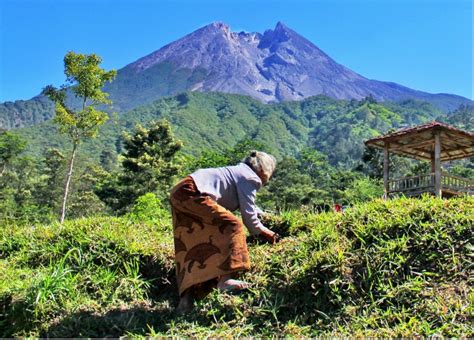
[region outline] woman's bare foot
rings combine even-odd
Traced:
[[[246,289],[250,286],[248,282],[232,279],[229,274],[228,276],[222,276],[217,285],[218,290],[223,291],[221,292],[236,291]]]
[[[186,292],[181,298],[179,304],[176,309],[177,313],[181,314],[185,314],[190,312],[193,308],[193,298],[191,293],[190,292]]]

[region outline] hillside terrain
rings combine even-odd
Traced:
[[[33,99],[0,103],[0,338],[27,337],[43,338],[254,337],[326,338],[333,337],[441,337],[474,338],[474,195],[443,199],[426,194],[411,199],[387,189],[387,180],[400,189],[426,189],[429,182],[438,188],[441,170],[443,188],[474,184],[474,157],[438,163],[440,139],[443,151],[456,135],[434,133],[436,142],[412,139],[405,146],[389,138],[390,152],[366,146],[364,141],[388,132],[436,121],[474,132],[474,101],[452,94],[430,94],[393,83],[369,79],[338,63],[313,43],[280,22],[264,32],[233,32],[226,23],[215,21],[117,70],[103,70],[100,55],[69,52],[64,57],[66,83],[58,87],[49,85]],[[207,259],[220,252],[219,269],[234,268],[233,257],[223,253],[218,235],[198,235],[206,223],[219,224],[220,234],[235,240],[236,233],[217,220],[190,222],[189,216],[171,216],[170,196],[177,183],[197,170],[238,164],[250,155],[259,164],[251,168],[263,180],[256,196],[261,222],[279,235],[263,232],[258,236],[247,236],[251,267],[239,277],[250,283],[249,288],[234,294],[212,290],[195,302],[193,311],[183,316],[175,310],[179,300],[175,275],[183,283],[185,271],[203,276],[212,264]],[[414,150],[430,146],[433,160],[413,160],[396,153],[407,146]],[[275,155],[276,163],[268,174],[255,149]],[[197,238],[190,243],[179,230],[173,236],[173,220]],[[456,141],[457,154],[467,156],[468,141]],[[213,282],[205,282],[195,294],[202,294]],[[175,269],[175,250],[183,255]],[[233,194],[247,184],[239,180]],[[246,209],[239,196],[241,214]]]
[[[56,224],[19,226],[0,225],[0,336],[82,337],[157,336],[287,336],[366,336],[389,337],[426,336],[468,337],[474,336],[473,267],[474,197],[464,197],[448,200],[425,197],[421,199],[378,200],[354,206],[342,213],[315,214],[301,211],[289,211],[267,217],[264,223],[284,236],[282,241],[273,246],[249,239],[252,268],[242,277],[252,283],[251,289],[239,295],[213,293],[196,304],[195,310],[185,317],[177,315],[174,310],[178,299],[174,280],[173,245],[170,217],[166,211],[145,206],[136,206],[128,215],[121,217],[94,217],[68,221],[63,225]]]
[[[38,96],[29,100],[19,100],[12,102],[8,102],[0,103],[0,129],[4,129],[8,130],[28,126],[32,126],[51,119],[54,115],[54,105],[50,100],[43,96]]]
[[[400,103],[377,103],[372,100],[351,101],[337,100],[322,96],[311,97],[302,101],[268,104],[264,104],[249,97],[229,94],[188,92],[177,96],[164,98],[153,103],[130,111],[112,119],[102,129],[98,138],[88,142],[81,149],[89,158],[98,160],[103,151],[119,154],[122,130],[129,130],[138,123],[146,125],[149,121],[165,118],[171,122],[177,137],[184,142],[184,151],[189,154],[198,155],[204,150],[222,151],[244,139],[251,139],[265,145],[266,149],[279,157],[286,155],[293,155],[303,147],[313,148],[326,154],[332,164],[343,164],[348,167],[360,159],[363,152],[363,140],[367,139],[394,128],[413,125],[436,119],[447,121],[449,117],[427,103],[410,100]],[[33,127],[17,130],[29,141],[30,153],[39,154],[48,147],[69,147],[63,136],[59,135],[51,121]],[[473,113],[473,108],[466,108],[449,122],[455,124],[462,119],[466,120]]]
[[[121,114],[134,108],[151,103],[162,97],[175,95],[187,91],[231,93],[250,96],[262,102],[281,102],[301,100],[317,95],[323,95],[334,99],[359,100],[369,96],[380,102],[390,101],[399,102],[411,99],[428,102],[438,109],[447,112],[457,109],[461,104],[471,105],[473,101],[460,96],[449,94],[432,94],[408,88],[399,84],[368,79],[338,63],[311,42],[287,26],[280,22],[272,29],[267,30],[263,33],[232,32],[227,24],[216,22],[201,28],[119,69],[117,77],[113,82],[105,85],[104,91],[109,93],[114,105],[113,110]],[[0,128],[10,129],[33,125],[49,119],[53,116],[53,106],[41,95],[31,99],[12,102],[0,103]],[[70,101],[73,105],[75,100],[70,96]]]

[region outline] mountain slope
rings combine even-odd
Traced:
[[[279,22],[273,30],[268,30],[263,34],[257,33],[231,32],[229,27],[222,23],[214,23],[204,27],[142,58],[120,70],[117,80],[106,87],[119,110],[133,107],[136,103],[165,94],[172,94],[187,89],[194,91],[209,92],[213,91],[248,95],[265,102],[299,100],[315,95],[321,94],[337,99],[361,99],[370,95],[379,101],[397,101],[412,98],[420,99],[430,102],[443,109],[455,109],[462,103],[469,103],[466,99],[458,96],[441,94],[435,95],[415,90],[393,83],[370,80],[337,63],[311,42],[283,24]]]
[[[103,88],[114,102],[114,111],[121,113],[142,105],[150,103],[162,97],[179,94],[186,91],[219,92],[247,95],[264,102],[278,102],[300,100],[320,94],[337,99],[360,99],[371,96],[378,101],[398,101],[412,99],[427,101],[445,112],[455,110],[460,104],[473,104],[470,100],[459,96],[447,94],[431,94],[411,89],[394,83],[371,80],[364,77],[336,62],[311,42],[283,24],[279,22],[274,29],[260,33],[232,32],[228,26],[222,23],[214,23],[199,29],[120,69],[116,79]],[[0,128],[13,128],[31,125],[50,118],[53,114],[52,106],[48,104],[46,99],[40,96],[28,101],[7,102],[0,105]]]
[[[14,129],[37,124],[50,119],[54,116],[54,104],[48,99],[42,96],[38,96],[29,100],[20,100],[13,102],[0,103],[0,129]]]

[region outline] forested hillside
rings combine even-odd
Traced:
[[[4,129],[14,129],[38,124],[51,119],[54,114],[54,104],[49,100],[43,96],[39,96],[30,100],[20,100],[13,102],[8,102],[0,103],[0,127]]]
[[[222,151],[244,139],[251,139],[265,145],[266,149],[281,157],[285,155],[294,155],[303,147],[314,148],[327,155],[332,164],[340,163],[349,166],[359,159],[363,151],[363,140],[397,127],[417,124],[440,117],[442,121],[448,118],[428,103],[411,100],[399,103],[378,103],[370,98],[360,101],[337,100],[322,96],[312,97],[300,102],[290,102],[278,104],[265,104],[246,96],[212,93],[207,94],[192,92],[163,99],[120,115],[113,116],[106,126],[102,128],[99,138],[83,146],[87,157],[98,160],[102,151],[120,152],[120,138],[123,130],[129,130],[137,123],[145,124],[150,121],[164,118],[170,121],[178,138],[184,142],[184,152],[198,156],[203,150]],[[34,155],[48,147],[64,146],[64,139],[55,132],[55,128],[50,121],[37,126],[18,131],[30,142],[29,147]],[[470,108],[461,117],[469,116]]]
[[[380,152],[364,148],[364,140],[394,128],[421,123],[435,118],[463,128],[472,129],[473,107],[463,107],[447,116],[428,104],[411,100],[400,103],[377,103],[371,98],[347,101],[318,96],[301,101],[275,104],[263,104],[249,97],[216,93],[205,94],[192,92],[159,100],[151,104],[111,118],[100,130],[97,139],[90,139],[79,145],[76,166],[72,178],[71,199],[68,205],[71,217],[89,216],[98,213],[114,214],[126,212],[139,196],[149,191],[153,192],[165,202],[169,188],[175,181],[201,167],[222,166],[239,162],[250,149],[261,149],[277,156],[279,163],[274,178],[260,195],[263,207],[276,210],[305,206],[312,209],[328,210],[335,201],[347,205],[382,195],[380,180],[382,176]],[[58,130],[54,122],[50,121],[33,127],[3,133],[0,137],[0,165],[2,165],[0,219],[17,221],[32,220],[48,221],[55,220],[58,212],[71,144]],[[428,172],[429,165],[393,156],[391,163],[392,176],[414,175]],[[451,172],[469,178],[474,177],[474,162],[468,160],[446,165]],[[127,170],[129,147],[140,149],[142,158],[129,160],[141,164],[141,168]],[[163,161],[159,149],[167,147],[159,138],[165,138],[172,149],[179,145],[172,156]],[[162,179],[159,173],[165,169],[175,169]],[[136,141],[127,145],[124,133]],[[171,123],[155,125],[163,119]],[[151,139],[145,143],[144,137]]]

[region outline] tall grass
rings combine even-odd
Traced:
[[[1,227],[0,250],[0,336],[86,336],[90,337],[115,336],[269,336],[277,334],[291,336],[412,336],[417,335],[474,336],[473,257],[474,198],[466,197],[448,200],[425,197],[421,199],[378,200],[354,206],[343,213],[320,213],[290,211],[265,218],[265,223],[285,236],[281,242],[273,246],[256,242],[249,243],[253,268],[242,277],[253,284],[247,292],[237,295],[220,294],[215,292],[197,303],[194,312],[184,317],[173,312],[178,299],[174,281],[173,242],[169,216],[161,214],[148,220],[143,214],[119,218],[102,217],[74,220],[61,225],[57,224],[22,227],[11,225]]]

